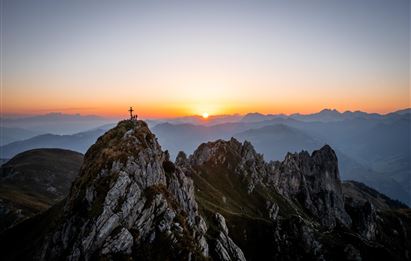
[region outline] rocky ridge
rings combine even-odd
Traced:
[[[310,155],[306,152],[288,154],[283,162],[265,162],[263,156],[257,153],[249,142],[241,143],[234,139],[203,143],[190,157],[180,152],[174,164],[170,161],[168,153],[162,149],[144,121],[121,121],[118,126],[101,136],[85,155],[84,162],[67,198],[62,204],[43,214],[42,220],[52,220],[36,241],[22,253],[7,254],[7,246],[14,244],[12,239],[27,227],[32,227],[38,220],[29,220],[0,236],[0,243],[9,259],[66,260],[257,260],[372,260],[379,258],[394,260],[409,260],[411,224],[410,209],[382,209],[368,201],[349,200],[344,194],[339,176],[337,158],[333,150],[327,145]]]
[[[145,259],[155,259],[168,255],[181,260],[208,255],[208,246],[204,237],[207,227],[198,212],[198,207],[194,198],[192,181],[187,179],[179,170],[163,168],[168,160],[168,154],[162,151],[154,136],[143,121],[125,121],[99,138],[86,154],[79,177],[74,183],[64,208],[64,220],[53,233],[48,236],[39,259],[51,259],[88,260],[94,258],[112,258],[120,256],[138,256]],[[155,251],[152,246],[163,245],[162,253]]]

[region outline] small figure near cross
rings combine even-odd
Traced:
[[[133,111],[134,111],[131,106],[129,110],[128,110],[130,113],[130,120],[137,120],[137,115],[133,115]]]

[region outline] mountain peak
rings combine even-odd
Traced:
[[[144,121],[122,121],[118,125],[101,136],[85,155],[84,162],[78,177],[74,182],[64,208],[64,214],[55,231],[51,234],[43,247],[41,259],[60,259],[68,256],[71,260],[90,259],[92,254],[95,257],[112,259],[116,255],[140,257],[147,259],[160,259],[165,252],[174,259],[187,259],[191,257],[207,255],[208,247],[204,235],[207,228],[197,210],[198,206],[194,199],[193,185],[178,168],[168,160],[168,153],[163,151]],[[151,249],[151,245],[164,245],[161,253]]]
[[[273,171],[278,174],[275,176],[276,180],[277,186],[282,194],[288,197],[297,198],[300,204],[304,206],[313,215],[318,217],[324,227],[334,227],[339,223],[349,227],[351,224],[351,219],[344,209],[344,201],[342,193],[342,187],[339,174],[337,158],[335,152],[329,145],[325,145],[320,149],[313,152],[310,157],[308,152],[304,151],[299,153],[288,154],[278,169]]]
[[[273,118],[273,115],[265,115],[261,113],[255,112],[251,113],[249,113],[244,116],[241,120],[243,122],[256,122],[265,120]]]
[[[340,114],[338,110],[334,109],[326,108],[322,110],[318,113],[336,114]]]
[[[118,123],[116,127],[108,131],[97,139],[96,143],[92,145],[85,155],[84,162],[80,176],[88,175],[92,172],[96,174],[104,168],[108,168],[115,162],[125,163],[130,157],[138,158],[141,152],[148,151],[154,153],[160,154],[161,148],[156,139],[149,129],[147,125],[144,121],[135,121],[125,120]]]
[[[229,141],[222,140],[218,140],[213,142],[204,143],[199,146],[190,157],[190,160],[193,165],[201,165],[205,163],[210,162],[214,164],[225,164],[227,160],[232,161],[239,161],[243,158],[251,159],[252,158],[258,158],[262,156],[257,153],[251,143],[245,140],[244,143],[239,142],[238,140],[232,137]]]
[[[313,150],[312,157],[316,158],[315,157],[327,160],[331,160],[332,161],[337,162],[337,157],[335,151],[327,144],[326,144],[318,150],[314,151]]]

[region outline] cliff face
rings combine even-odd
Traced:
[[[287,154],[284,161],[279,164],[274,164],[271,171],[274,173],[275,185],[278,189],[280,193],[289,198],[294,198],[315,217],[317,217],[321,224],[328,228],[333,228],[339,223],[345,226],[349,227],[351,223],[351,219],[344,209],[344,203],[341,183],[339,175],[337,158],[334,151],[327,145],[317,151],[314,151],[311,156],[307,152],[303,152],[294,154]]]
[[[249,142],[241,143],[234,139],[227,141],[220,140],[203,144],[188,158],[182,151],[174,163],[170,161],[168,153],[163,151],[145,123],[141,121],[123,121],[99,138],[86,154],[78,177],[75,181],[65,202],[35,219],[29,220],[0,237],[0,243],[9,259],[62,260],[126,259],[131,260],[372,260],[379,258],[394,260],[409,260],[411,221],[409,209],[381,209],[369,200],[374,194],[368,193],[368,198],[363,201],[349,195],[344,196],[338,170],[338,163],[334,151],[327,145],[310,155],[306,152],[287,155],[284,161],[266,163]],[[25,245],[23,253],[13,252],[12,247],[19,235],[37,224],[37,237],[32,233],[27,233],[35,239]],[[44,220],[50,220],[51,225],[44,224]],[[358,191],[365,190],[358,186]]]

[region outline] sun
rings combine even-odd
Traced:
[[[202,115],[203,119],[207,119],[209,116],[210,115],[206,112],[202,113]]]

